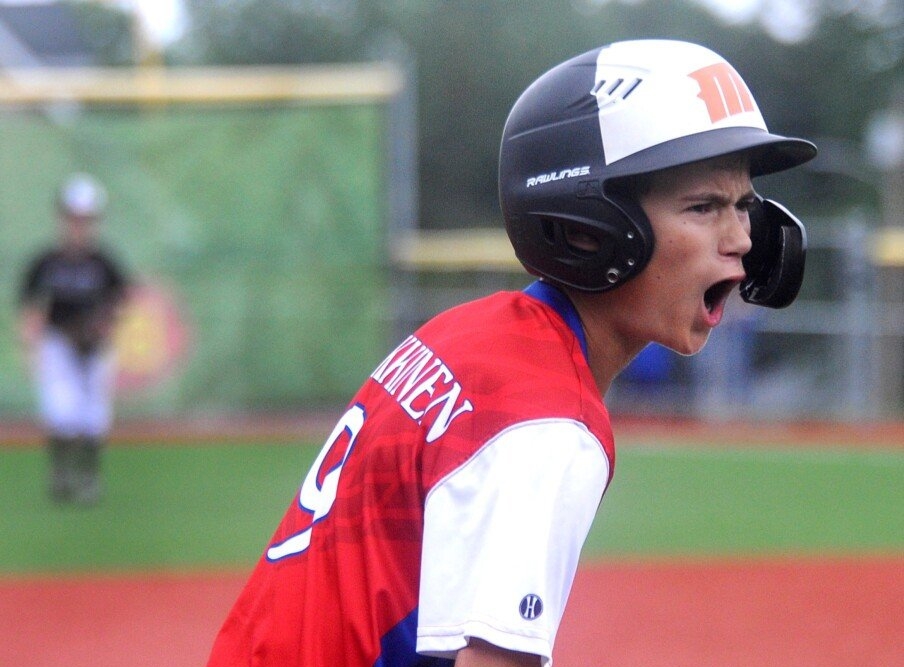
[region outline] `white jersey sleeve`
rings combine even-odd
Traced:
[[[578,563],[580,553],[607,483],[610,468],[602,446],[583,424],[575,421],[546,419],[517,424],[499,434],[459,468],[438,483],[427,495],[419,598],[417,652],[450,659],[474,637],[507,649],[536,654],[549,666],[555,638]]]

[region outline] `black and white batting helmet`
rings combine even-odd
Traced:
[[[654,240],[650,223],[639,205],[612,186],[620,179],[737,152],[747,153],[752,177],[792,168],[814,158],[817,149],[809,141],[770,134],[751,92],[733,67],[715,52],[696,44],[667,40],[635,40],[603,46],[566,61],[541,76],[518,98],[505,124],[499,158],[500,200],[507,231],[518,258],[528,271],[560,284],[587,291],[603,291],[617,287],[643,270],[653,252]],[[742,296],[751,302],[774,307],[786,306],[794,299],[802,281],[806,241],[803,226],[783,208],[765,200],[750,217],[756,267],[745,264],[749,279],[742,287]],[[596,238],[598,251],[577,248],[565,240],[567,228]]]

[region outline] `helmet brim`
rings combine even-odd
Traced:
[[[772,134],[761,129],[749,127],[730,127],[694,134],[674,139],[638,152],[607,165],[607,180],[648,173],[736,153],[744,153],[749,156],[751,178],[779,172],[796,167],[813,159],[817,152],[816,146],[809,141]]]

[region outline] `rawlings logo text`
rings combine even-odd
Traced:
[[[567,178],[571,178],[588,175],[590,171],[590,166],[583,166],[567,169],[563,169],[557,172],[553,172],[533,177],[527,179],[526,186],[529,188],[538,185],[560,180]]]

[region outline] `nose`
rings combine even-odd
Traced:
[[[722,235],[720,241],[720,250],[722,254],[742,257],[749,252],[752,246],[749,215],[746,210],[733,209],[727,213]]]

